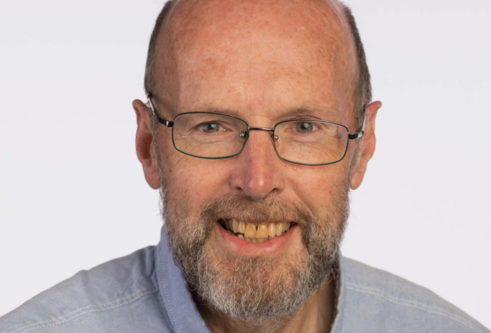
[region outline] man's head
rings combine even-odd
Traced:
[[[350,142],[344,158],[335,164],[316,166],[294,164],[281,159],[276,155],[274,139],[268,131],[250,131],[243,149],[237,156],[225,159],[202,159],[183,154],[173,147],[172,129],[153,125],[148,107],[136,100],[134,104],[138,119],[137,150],[147,181],[152,188],[160,188],[163,200],[163,213],[171,249],[189,284],[204,302],[228,316],[249,320],[284,316],[296,310],[332,272],[348,212],[348,190],[359,186],[375,147],[374,122],[380,103],[371,104],[365,109],[366,137]],[[285,120],[325,120],[345,125],[351,134],[359,132],[361,123],[357,115],[370,100],[369,77],[354,22],[341,4],[325,0],[277,1],[251,0],[182,0],[173,3],[157,22],[158,27],[152,36],[145,85],[161,118],[172,120],[179,114],[196,111],[219,113],[244,119],[251,127],[269,128]],[[251,237],[266,227],[275,237],[265,238]]]

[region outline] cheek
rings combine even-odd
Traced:
[[[203,206],[223,196],[223,190],[226,186],[227,182],[227,176],[225,173],[222,160],[209,160],[196,158],[182,154],[174,149],[175,153],[173,152],[167,155],[165,168],[168,187],[168,194],[171,200],[177,200],[180,205],[185,205],[193,217],[198,215]]]
[[[290,185],[291,190],[298,198],[301,202],[311,209],[314,214],[323,214],[326,210],[331,210],[332,205],[338,201],[337,197],[343,194],[343,186],[346,186],[348,177],[346,163],[343,161],[332,165],[313,167],[296,167],[291,170]]]

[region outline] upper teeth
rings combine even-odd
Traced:
[[[261,243],[278,236],[280,236],[286,232],[290,227],[290,223],[285,222],[271,223],[260,223],[256,228],[256,225],[252,223],[248,223],[239,221],[234,219],[222,221],[222,225],[231,233],[235,234],[236,236],[249,242],[256,243]]]

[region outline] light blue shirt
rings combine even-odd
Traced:
[[[174,332],[179,333],[210,333],[196,307],[179,268],[175,265],[163,230],[159,246],[145,248],[125,257],[113,260],[87,271],[81,271],[71,278],[38,295],[15,310],[0,318],[0,333],[100,333],[104,332],[125,333],[133,332],[156,333]],[[340,290],[338,302],[338,312],[331,332],[341,333],[422,332],[440,333],[491,332],[463,312],[428,290],[389,273],[367,266],[356,261],[340,257]]]

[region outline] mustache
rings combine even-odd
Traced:
[[[227,195],[204,206],[201,212],[201,219],[215,221],[222,219],[235,219],[246,222],[277,222],[281,221],[288,222],[293,222],[303,226],[311,223],[315,218],[313,214],[307,207],[280,199],[267,198],[263,200],[257,201],[245,196]]]

